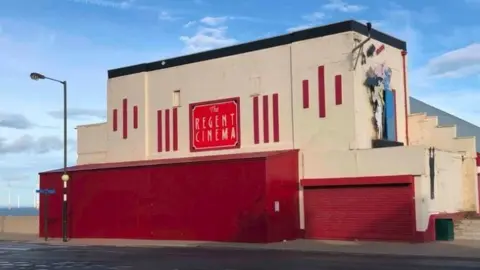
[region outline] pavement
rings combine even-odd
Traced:
[[[179,270],[190,269],[346,269],[480,269],[480,241],[461,241],[426,243],[422,244],[367,242],[323,241],[301,240],[269,244],[250,244],[170,241],[73,239],[64,244],[60,239],[52,239],[46,243],[41,239],[25,235],[0,235],[0,269],[129,269],[142,270],[175,269]]]
[[[134,240],[110,239],[71,239],[66,243],[62,242],[61,239],[50,239],[45,242],[43,238],[39,238],[34,235],[10,234],[0,234],[0,240],[6,240],[16,242],[29,243],[46,243],[52,245],[83,246],[107,246],[130,247],[172,247],[222,249],[272,250],[283,250],[309,252],[319,252],[342,253],[384,255],[438,257],[467,258],[480,259],[480,241],[468,240],[459,240],[444,242],[436,242],[412,244],[413,243],[387,242],[341,241],[321,241],[300,239],[292,241],[264,244],[235,243],[213,242],[185,241]]]
[[[0,270],[6,269],[17,270],[89,269],[93,270],[120,269],[145,270],[173,269],[180,270],[200,270],[207,269],[240,270],[273,269],[284,270],[288,269],[345,270],[365,269],[372,270],[411,270],[415,269],[430,270],[453,270],[480,269],[480,259],[467,259],[437,258],[414,256],[403,257],[399,256],[344,254],[293,251],[289,250],[274,250],[230,249],[183,247],[165,247],[151,246],[147,247],[131,246],[124,246],[120,247],[107,245],[100,246],[54,245],[4,241],[0,241]]]

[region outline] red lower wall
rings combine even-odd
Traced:
[[[304,188],[305,232],[305,238],[327,240],[363,240],[386,241],[412,241],[416,230],[415,217],[414,184],[414,177],[410,175],[396,175],[391,176],[354,177],[344,178],[303,179],[301,183]]]
[[[121,167],[93,170],[70,171],[68,219],[69,237],[74,238],[115,238],[220,241],[245,242],[268,242],[296,238],[298,234],[298,218],[298,178],[297,151],[262,157],[182,163],[135,167]],[[61,237],[61,205],[62,201],[60,173],[41,174],[41,188],[54,188],[58,193],[49,197],[49,237]],[[41,198],[40,217],[45,215],[45,198]],[[274,212],[274,201],[279,201],[281,206],[280,212]],[[40,233],[43,237],[43,222],[40,222]]]
[[[287,154],[271,156],[266,161],[267,184],[266,185],[267,191],[266,195],[268,223],[268,242],[274,242],[301,238],[299,216],[299,184],[298,177],[299,173],[298,168],[298,151],[292,151]],[[275,213],[275,203],[277,200],[279,204],[279,211]]]

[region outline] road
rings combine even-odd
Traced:
[[[31,270],[68,269],[75,270],[79,269],[102,270],[107,269],[158,270],[171,270],[204,269],[213,270],[270,269],[281,270],[285,269],[346,270],[354,269],[385,270],[431,269],[444,270],[480,269],[480,260],[415,257],[356,255],[284,251],[215,249],[207,248],[151,248],[98,246],[94,247],[80,246],[52,246],[40,244],[29,244],[0,242],[0,269]]]

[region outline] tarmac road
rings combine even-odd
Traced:
[[[343,254],[261,250],[222,249],[202,248],[164,248],[152,247],[148,248],[130,247],[84,246],[55,246],[39,244],[28,244],[4,242],[0,242],[0,269],[30,270],[69,269],[75,270],[80,269],[101,270],[110,269],[155,270],[220,269],[224,270],[257,269],[270,269],[281,270],[285,269],[346,270],[354,269],[385,270],[416,269],[427,270],[432,269],[439,270],[454,269],[458,270],[467,269],[480,269],[480,260],[405,256],[353,255]]]

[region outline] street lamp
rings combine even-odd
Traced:
[[[63,114],[63,127],[64,125],[63,138],[64,144],[63,149],[64,153],[63,154],[63,173],[61,179],[63,182],[63,191],[62,220],[62,228],[63,242],[67,242],[67,183],[70,178],[67,172],[67,82],[48,77],[42,74],[33,72],[29,75],[32,80],[44,80],[44,79],[63,84],[63,103],[64,107]]]

